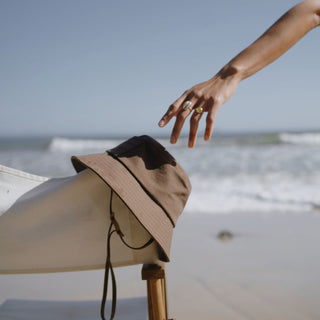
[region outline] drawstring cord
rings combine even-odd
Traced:
[[[114,273],[110,258],[110,239],[112,235],[116,230],[111,231],[112,229],[113,224],[111,222],[109,229],[107,239],[107,256],[105,266],[104,284],[102,300],[101,305],[101,319],[105,320],[104,313],[107,296],[108,281],[109,275],[109,270],[110,270],[112,281],[112,306],[110,319],[114,319],[115,312],[116,308],[116,299],[117,295],[116,288],[116,282]]]
[[[104,315],[105,311],[105,306],[107,298],[108,283],[109,277],[109,272],[110,270],[112,285],[112,304],[111,311],[110,320],[113,320],[115,315],[116,309],[117,292],[115,275],[113,269],[111,261],[111,253],[110,242],[111,236],[115,233],[117,233],[124,244],[131,249],[136,250],[144,249],[151,244],[154,240],[152,237],[143,245],[139,247],[133,247],[128,244],[124,239],[124,235],[121,230],[119,225],[115,218],[114,211],[113,213],[112,207],[113,191],[111,188],[110,202],[109,206],[110,220],[110,224],[107,236],[107,254],[105,266],[105,270],[103,292],[100,314],[102,320],[106,320]]]

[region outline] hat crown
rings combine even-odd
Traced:
[[[147,194],[164,210],[174,226],[185,205],[191,190],[191,185],[185,172],[168,151],[164,147],[151,137],[145,135],[143,136],[133,137],[116,147],[107,151],[111,155],[123,164],[137,180],[144,189]]]
[[[155,140],[148,136],[144,135],[143,136],[133,137],[130,139],[111,149],[107,150],[108,153],[117,157],[121,157],[122,158],[127,157],[127,158],[139,156],[145,164],[146,168],[150,170],[158,168],[165,164],[170,164],[174,166],[176,165],[176,161],[166,149],[160,144]]]

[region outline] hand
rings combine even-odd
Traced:
[[[178,139],[186,118],[193,111],[190,121],[189,141],[187,145],[191,148],[194,147],[196,141],[199,122],[204,112],[208,112],[206,119],[206,127],[204,136],[204,140],[209,140],[212,134],[214,121],[218,110],[233,94],[240,80],[241,80],[237,74],[229,68],[228,70],[220,72],[210,80],[197,84],[187,91],[170,106],[168,110],[159,122],[159,126],[164,127],[175,115],[176,119],[175,124],[171,135],[170,142],[174,144]],[[191,109],[182,109],[186,101],[191,101]],[[195,110],[200,107],[202,108],[203,112],[199,113]]]

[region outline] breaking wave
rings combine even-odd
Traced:
[[[51,151],[69,151],[96,150],[100,150],[104,151],[111,148],[116,146],[128,139],[130,137],[125,138],[103,139],[83,139],[58,137],[54,137],[49,143],[47,148]],[[178,141],[175,147],[182,147],[184,148],[187,144],[188,138],[181,137]],[[159,143],[166,147],[170,147],[169,139],[155,138]],[[205,143],[204,141],[200,141],[197,145],[204,145]]]
[[[121,140],[119,139],[76,139],[64,138],[54,137],[50,142],[48,148],[51,151],[70,151],[93,150],[100,150],[104,151],[115,146],[119,144]]]
[[[232,138],[220,137],[221,136],[215,137],[208,143],[201,140],[197,141],[197,145],[200,146],[221,145],[234,145],[267,144],[288,144],[311,145],[320,145],[320,132],[309,133],[305,132],[301,133],[285,133],[273,134],[267,134],[254,137],[233,136]],[[71,151],[94,150],[100,150],[104,151],[117,145],[126,140],[122,138],[106,139],[76,139],[60,137],[55,137],[48,143],[48,149],[51,151]],[[188,139],[182,136],[174,147],[186,147]],[[158,139],[156,140],[166,147],[171,147],[168,139]]]
[[[320,133],[280,133],[279,136],[280,141],[285,143],[298,144],[318,145],[320,144]]]

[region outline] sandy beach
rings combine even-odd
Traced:
[[[233,214],[229,215],[201,216],[195,220],[195,216],[184,217],[177,230],[175,246],[172,254],[174,261],[168,268],[168,275],[170,286],[169,295],[171,303],[172,314],[178,318],[185,319],[201,318],[206,319],[320,319],[319,299],[320,293],[320,283],[319,270],[320,264],[318,244],[320,216],[303,216],[288,214]],[[221,230],[229,230],[234,234],[234,238],[228,242],[221,242],[216,237]],[[183,251],[177,242],[186,244]]]
[[[318,243],[319,239],[320,214],[296,213],[235,213],[208,215],[200,214],[187,214],[182,216],[175,230],[171,255],[171,262],[166,266],[167,274],[167,290],[169,306],[169,316],[179,319],[278,319],[320,319],[320,311],[319,299],[320,293],[320,279],[319,275],[320,263]],[[99,314],[99,302],[102,290],[103,271],[87,271],[81,272],[29,275],[0,275],[0,319],[27,319],[25,311],[30,315],[34,312],[39,315],[37,308],[47,309],[50,301],[51,315],[57,312],[58,319],[73,319],[70,315],[70,310],[77,314],[78,319],[97,319]],[[119,302],[118,319],[126,319],[125,310],[135,319],[143,319],[147,317],[145,294],[145,282],[140,279],[141,266],[116,269]],[[221,240],[218,236],[221,231],[227,231],[232,235]],[[25,314],[20,317],[10,317],[10,312],[17,314]],[[42,319],[52,319],[48,316]]]

